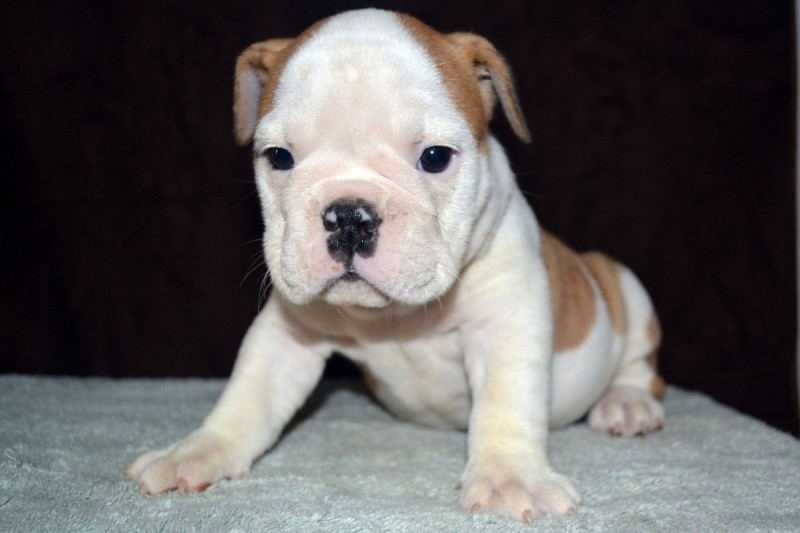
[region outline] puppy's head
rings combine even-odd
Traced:
[[[255,174],[265,223],[264,250],[274,287],[293,303],[302,304],[321,299],[338,306],[384,307],[392,304],[419,305],[441,297],[453,284],[463,266],[487,236],[473,231],[486,210],[494,186],[488,164],[488,122],[498,97],[515,133],[526,141],[529,137],[505,63],[490,43],[478,36],[464,33],[441,35],[409,16],[371,9],[344,13],[317,23],[295,39],[275,39],[250,45],[236,61],[234,113],[237,139],[242,145],[253,141]]]

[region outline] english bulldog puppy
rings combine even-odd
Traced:
[[[599,252],[576,254],[540,227],[516,183],[503,149],[487,129],[497,99],[518,138],[530,140],[506,62],[486,39],[469,33],[440,34],[408,15],[371,9],[348,12],[320,21],[295,39],[271,39],[251,45],[237,59],[235,77],[235,132],[239,144],[252,144],[255,176],[265,224],[263,247],[274,291],[243,340],[229,385],[201,427],[183,440],[139,457],[128,470],[144,494],[200,491],[221,479],[243,476],[256,458],[269,449],[318,383],[327,359],[335,349],[361,365],[374,395],[396,415],[431,427],[468,429],[468,459],[463,473],[461,502],[466,511],[494,513],[528,523],[543,514],[570,515],[581,499],[573,483],[551,467],[546,453],[548,428],[571,423],[586,415],[593,430],[616,435],[640,435],[663,427],[663,384],[653,366],[661,332],[648,295],[630,270]]]

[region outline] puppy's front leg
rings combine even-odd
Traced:
[[[580,500],[579,493],[569,480],[552,469],[546,455],[548,425],[550,360],[552,348],[552,327],[547,288],[543,283],[545,278],[542,265],[534,281],[514,280],[513,289],[500,297],[501,305],[482,318],[480,323],[470,325],[465,335],[466,365],[473,397],[473,405],[469,426],[469,458],[462,480],[462,504],[468,511],[494,513],[529,523],[542,514],[568,515],[574,513]]]
[[[142,455],[128,469],[129,478],[138,482],[142,493],[153,494],[175,489],[185,492],[201,491],[222,478],[240,477],[248,472],[252,462],[276,441],[285,425],[308,397],[320,378],[327,352],[309,349],[307,343],[300,344],[289,329],[283,316],[277,298],[271,298],[265,308],[257,317],[244,338],[230,381],[214,409],[199,429],[180,441],[166,448]]]

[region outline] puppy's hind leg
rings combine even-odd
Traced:
[[[589,424],[594,431],[624,436],[641,435],[663,428],[664,412],[661,402],[665,389],[664,383],[656,371],[656,355],[661,335],[659,323],[649,297],[634,274],[623,266],[617,269],[619,289],[622,295],[627,320],[623,351],[616,374],[609,388],[601,399],[589,412]]]

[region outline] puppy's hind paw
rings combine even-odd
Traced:
[[[618,386],[612,388],[592,409],[589,416],[589,424],[593,431],[614,435],[625,436],[643,435],[662,428],[664,423],[664,412],[662,404],[646,391],[632,387]]]

